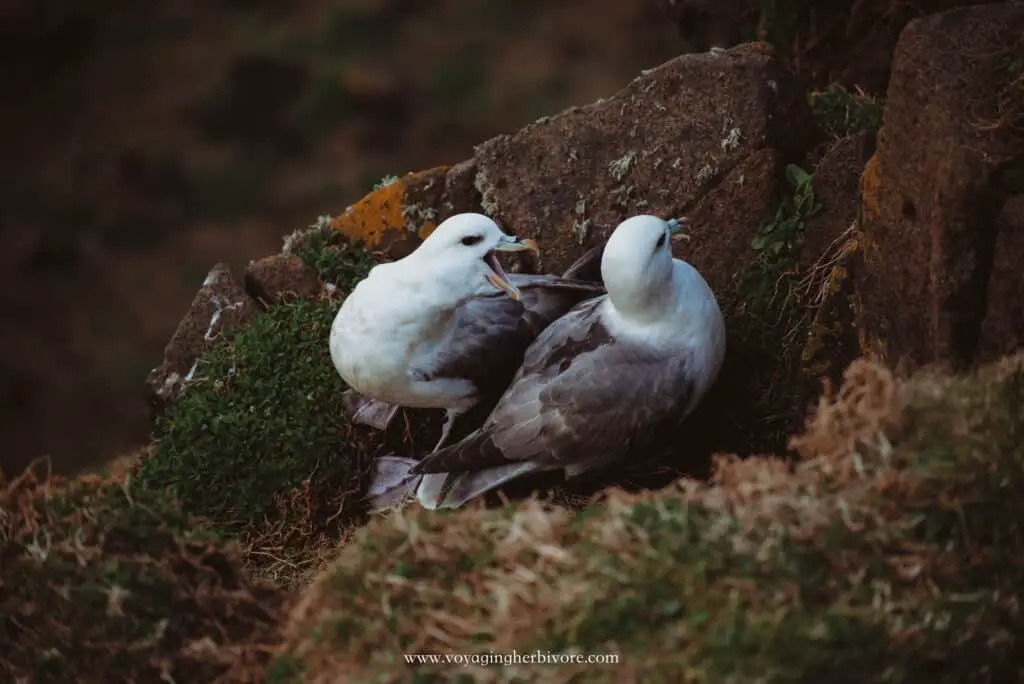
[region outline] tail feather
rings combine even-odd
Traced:
[[[417,460],[394,456],[379,456],[374,462],[374,476],[366,495],[370,511],[377,511],[389,509],[403,502],[407,496],[415,491],[420,480],[420,476],[409,474],[410,469],[417,464]]]
[[[600,266],[606,241],[602,243],[590,249],[574,262],[567,269],[562,275],[563,278],[569,278],[588,281],[602,282]]]
[[[418,499],[423,507],[432,510],[450,508],[459,508],[472,499],[496,488],[514,479],[540,470],[539,466],[533,462],[516,463],[483,470],[456,474],[442,473],[424,475],[416,493]]]

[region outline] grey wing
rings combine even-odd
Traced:
[[[471,380],[480,392],[501,394],[522,363],[524,353],[533,340],[553,321],[563,315],[579,302],[603,293],[601,285],[546,276],[516,276],[511,279],[522,290],[522,299],[518,302],[503,294],[473,298],[457,309],[447,335],[432,366],[421,370],[424,379],[445,378],[463,378]]]
[[[603,467],[626,453],[636,442],[655,435],[659,429],[683,417],[691,408],[694,392],[689,356],[669,356],[616,341],[601,324],[596,301],[585,303],[547,329],[532,345],[522,368],[484,425],[462,441],[425,458],[416,468],[417,472],[461,472],[532,460],[542,469]]]

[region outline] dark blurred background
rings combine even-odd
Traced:
[[[830,12],[815,11],[815,2],[623,0],[169,0],[129,1],[0,0],[0,169],[0,435],[0,468],[10,472],[47,453],[62,472],[110,458],[146,442],[150,424],[141,386],[209,268],[215,261],[227,261],[238,275],[250,259],[278,252],[282,236],[326,213],[339,214],[383,177],[467,159],[474,144],[565,108],[612,94],[640,72],[681,53],[766,36],[818,86],[835,79],[876,91],[884,89],[892,43],[905,20],[922,10],[883,2],[826,3]]]

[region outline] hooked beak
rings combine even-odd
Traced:
[[[687,234],[681,232],[683,227],[683,220],[672,218],[666,221],[669,227],[670,237],[674,240],[680,238],[688,242],[691,237]]]
[[[537,243],[529,238],[521,240],[515,237],[507,235],[485,256],[484,260],[490,270],[486,277],[489,283],[495,287],[504,291],[515,301],[519,301],[521,296],[520,290],[510,282],[509,278],[502,268],[496,256],[496,252],[509,252],[532,251],[538,254],[539,250]]]
[[[539,248],[535,240],[529,238],[523,239],[505,235],[499,244],[493,248],[496,251],[508,252],[531,251],[535,253],[539,253]]]

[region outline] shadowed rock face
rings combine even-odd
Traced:
[[[1024,194],[1019,194],[1005,200],[997,221],[997,235],[991,272],[988,285],[986,316],[982,326],[982,336],[979,351],[980,360],[996,359],[1003,351],[1024,346],[1024,278],[1021,274],[1021,266],[1024,262]]]
[[[1001,289],[1004,283],[990,283],[998,229],[997,218],[1007,196],[1021,190],[1010,187],[1024,150],[1019,128],[1024,110],[1021,99],[1019,61],[1024,51],[1024,6],[1020,2],[962,8],[911,22],[902,34],[896,50],[878,150],[864,174],[862,261],[857,274],[857,292],[860,299],[860,327],[865,348],[895,361],[904,358],[917,363],[947,360],[959,365],[973,361],[978,351],[988,288]],[[1019,282],[1019,271],[1004,275]]]

